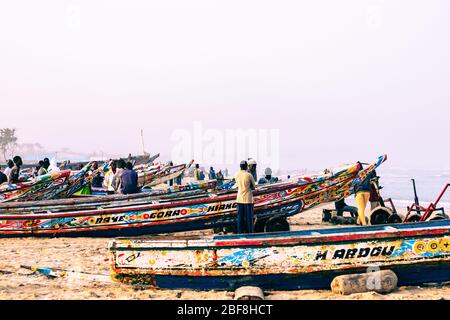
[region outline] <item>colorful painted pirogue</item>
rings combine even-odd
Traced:
[[[126,195],[120,194],[109,195],[98,197],[71,198],[42,201],[12,202],[4,203],[0,205],[0,216],[4,214],[21,213],[57,212],[103,208],[116,206],[147,204],[157,200],[162,201],[173,199],[183,199],[204,196],[210,190],[215,190],[217,186],[217,180],[193,182],[186,184],[173,186],[166,189],[157,189],[139,193]]]
[[[190,199],[178,199],[166,202],[154,201],[144,204],[113,205],[94,209],[84,209],[65,212],[58,212],[14,214],[4,214],[0,216],[0,236],[131,236],[154,233],[161,233],[204,229],[234,225],[236,216],[236,190]],[[354,181],[386,160],[384,156],[379,158],[377,162],[365,170],[359,171],[359,165],[350,166],[333,175],[316,177],[305,182],[271,184],[259,188],[254,192],[255,206],[255,215],[257,220],[270,222],[275,218],[285,218],[323,203],[338,200],[351,194]]]
[[[71,173],[70,169],[58,172],[52,173],[40,176],[34,181],[20,182],[16,184],[8,184],[0,186],[0,202],[14,201],[21,200],[26,200],[31,198],[44,196],[48,190],[61,185],[65,183],[69,178]]]
[[[46,175],[40,176],[34,181],[26,182],[15,184],[2,185],[0,188],[0,202],[4,203],[5,202],[17,201],[21,202],[41,200],[67,198],[69,197],[86,184],[86,173],[90,168],[91,164],[89,162],[83,169],[75,173],[70,170],[66,170],[50,173]]]
[[[138,172],[138,185],[144,187],[149,187],[164,183],[168,181],[176,178],[180,176],[186,170],[190,168],[194,161],[189,162],[191,163],[174,166],[165,165],[161,166],[158,166],[154,168],[151,167],[148,171]]]
[[[123,282],[149,284],[160,288],[210,290],[233,290],[242,286],[256,286],[269,290],[328,289],[334,277],[342,274],[361,273],[382,269],[390,269],[396,273],[399,285],[415,285],[430,282],[450,281],[450,220],[442,220],[410,224],[400,224],[381,226],[357,227],[245,235],[216,236],[178,239],[163,237],[151,240],[133,240],[117,239],[110,243],[113,278]]]

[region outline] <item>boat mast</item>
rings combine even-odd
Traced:
[[[147,153],[145,150],[144,140],[143,129],[141,129],[141,138],[143,150],[143,154],[146,155]]]

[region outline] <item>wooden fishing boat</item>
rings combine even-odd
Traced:
[[[40,176],[34,181],[20,182],[16,184],[5,184],[0,186],[0,202],[15,201],[22,200],[26,200],[37,196],[39,197],[45,195],[46,192],[64,184],[68,180],[70,176],[71,172],[70,170],[63,170],[65,171],[56,172]]]
[[[108,245],[112,256],[112,271],[114,279],[125,282],[149,284],[159,288],[207,290],[233,290],[242,286],[255,286],[269,290],[329,289],[333,278],[339,275],[370,272],[377,270],[390,269],[396,273],[399,285],[417,285],[430,282],[442,282],[450,280],[450,220],[379,226],[336,228],[319,230],[241,235],[178,238],[156,237],[152,239],[115,239]]]
[[[216,180],[201,182],[193,182],[183,185],[170,187],[166,189],[157,189],[129,195],[119,194],[91,197],[58,199],[22,202],[11,202],[0,204],[0,214],[23,213],[56,212],[80,210],[89,208],[94,209],[101,207],[127,205],[132,204],[134,205],[147,204],[157,200],[162,201],[167,200],[191,198],[195,196],[204,195],[210,190],[216,189],[217,185]]]
[[[234,225],[236,217],[236,190],[230,190],[222,193],[205,195],[186,199],[176,199],[172,201],[163,201],[157,200],[142,204],[130,203],[126,205],[111,204],[90,209],[81,208],[63,212],[29,213],[0,214],[0,237],[17,236],[134,236],[138,235],[206,229]],[[258,188],[254,193],[254,208],[256,219],[264,222],[268,225],[276,225],[275,221],[283,219],[326,202],[330,202],[347,197],[351,194],[354,183],[373,170],[385,160],[385,156],[379,158],[377,162],[362,171],[358,165],[350,166],[332,175],[320,176],[295,183],[282,183],[267,185]]]
[[[53,172],[46,175],[40,176],[33,181],[3,186],[0,187],[0,203],[11,202],[21,202],[41,200],[54,199],[68,198],[87,183],[86,177],[86,173],[90,168],[91,164],[89,163],[81,170],[76,172],[69,170],[65,170],[57,172]]]
[[[177,178],[194,163],[193,159],[190,163],[174,166],[163,166],[155,170],[146,171],[142,172],[138,172],[138,185],[144,187],[149,187],[158,185]]]

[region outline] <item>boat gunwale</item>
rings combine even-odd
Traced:
[[[275,239],[266,238],[261,240],[242,239],[226,241],[217,240],[215,236],[201,238],[203,239],[167,240],[157,240],[118,238],[111,240],[108,246],[109,250],[124,251],[130,250],[137,251],[182,250],[206,250],[223,249],[241,247],[262,248],[270,246],[289,247],[304,245],[313,245],[319,243],[325,244],[332,243],[340,244],[358,241],[375,241],[395,239],[408,239],[416,237],[423,238],[428,236],[433,237],[446,235],[450,235],[450,224],[445,227],[439,226],[433,227],[413,228],[402,230],[385,230],[382,232],[376,230],[372,231],[363,231],[315,235],[301,235],[294,237],[289,237],[289,235]],[[161,245],[170,243],[179,245],[170,247]],[[270,237],[270,233],[267,233],[268,237]]]
[[[18,213],[4,214],[0,214],[0,220],[18,220],[16,219],[24,220],[31,219],[29,220],[55,218],[72,217],[76,217],[97,214],[119,213],[123,211],[130,211],[153,210],[163,209],[189,205],[212,203],[222,201],[227,201],[235,199],[235,191],[234,193],[214,196],[207,196],[197,199],[177,202],[175,201],[162,203],[151,203],[143,205],[120,207],[109,209],[83,210],[76,210],[60,213],[51,214],[51,212],[43,214],[40,213],[36,214],[31,213],[23,214]],[[291,185],[282,186],[270,189],[261,190],[253,195],[258,196],[266,194],[274,193],[286,190],[295,189],[304,187],[304,185],[293,184]],[[326,190],[323,189],[319,191]]]

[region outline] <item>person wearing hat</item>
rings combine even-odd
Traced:
[[[251,174],[253,177],[254,181],[258,181],[257,178],[257,170],[256,168],[257,164],[255,160],[250,158],[249,157],[248,166],[248,170]]]
[[[254,204],[252,191],[256,188],[256,184],[254,179],[252,175],[248,171],[248,165],[246,161],[242,161],[240,164],[240,170],[235,176],[235,180],[238,191],[236,200],[237,204],[237,233],[241,234],[244,233],[254,233],[253,216],[253,204]]]
[[[265,177],[261,178],[258,182],[258,184],[262,184],[273,183],[278,182],[278,178],[274,177],[272,177],[272,172],[271,168],[266,168],[265,171]]]

